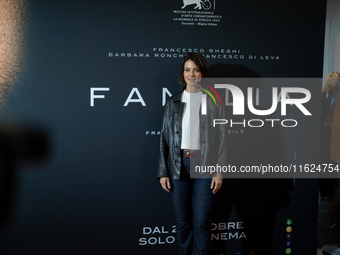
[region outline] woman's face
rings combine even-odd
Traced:
[[[184,70],[183,74],[185,82],[186,82],[187,86],[191,84],[193,85],[200,81],[202,77],[202,74],[200,70],[197,66],[192,60],[189,60],[185,62],[184,66]]]

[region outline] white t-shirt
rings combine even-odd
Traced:
[[[199,111],[201,104],[202,92],[194,93],[190,93],[184,90],[182,97],[182,102],[186,103],[186,105],[182,121],[182,134],[181,149],[200,150],[200,132],[199,115]]]

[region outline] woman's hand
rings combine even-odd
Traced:
[[[165,191],[170,192],[171,187],[170,182],[170,178],[168,177],[161,177],[160,179],[160,183],[162,187]]]
[[[209,188],[213,189],[212,192],[214,194],[216,194],[222,186],[223,180],[223,174],[221,173],[216,173],[212,179],[211,183],[211,187]]]

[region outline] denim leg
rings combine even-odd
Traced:
[[[192,191],[193,181],[191,180],[186,181],[172,180],[172,197],[174,208],[176,223],[176,236],[178,247],[178,255],[191,255],[192,253],[193,232],[192,209]]]
[[[205,255],[209,254],[211,243],[211,224],[213,207],[215,199],[215,196],[210,188],[211,183],[211,179],[198,178],[194,180],[193,189],[192,205],[193,215],[193,240],[194,238],[193,247],[193,255]]]

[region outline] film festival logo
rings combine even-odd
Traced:
[[[203,7],[204,10],[210,10],[212,7],[214,11],[215,9],[215,0],[183,0],[183,6],[181,8],[183,9],[187,7],[188,6],[193,5],[197,5],[193,8],[195,9],[199,9],[200,11]]]

